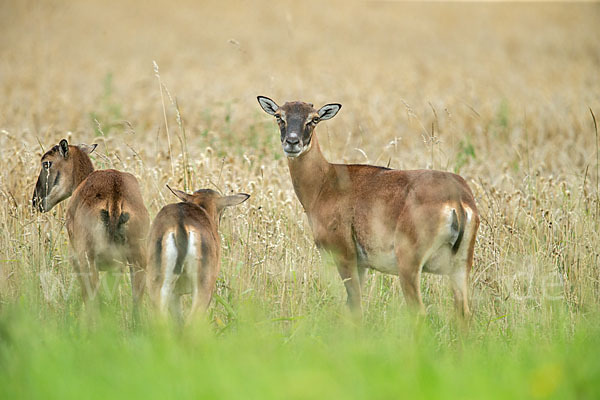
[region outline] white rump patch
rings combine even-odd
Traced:
[[[195,298],[198,290],[198,272],[199,264],[197,244],[198,244],[198,234],[192,230],[188,230],[188,249],[186,257],[184,261],[184,273],[191,278],[190,279],[192,290],[192,298]]]
[[[184,271],[189,274],[193,274],[197,273],[196,269],[197,267],[196,265],[198,260],[197,241],[197,233],[192,230],[188,230],[188,246],[187,253],[186,257],[184,261]]]
[[[174,274],[174,270],[177,257],[177,247],[175,241],[175,236],[173,232],[169,232],[164,240],[163,267],[164,279],[160,294],[160,306],[162,311],[167,312],[170,298],[173,294],[173,290],[178,276]]]

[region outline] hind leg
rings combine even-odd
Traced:
[[[460,315],[464,316],[469,315],[467,289],[468,275],[466,267],[465,252],[462,248],[457,254],[453,254],[450,246],[444,245],[430,256],[423,268],[423,271],[435,274],[444,275],[448,276],[453,293],[456,310]]]
[[[136,322],[139,320],[139,310],[145,286],[145,272],[137,263],[133,263],[130,267],[130,275],[132,290],[133,305],[132,314],[133,321]]]
[[[212,289],[215,285],[202,285],[202,288],[198,289],[194,288],[192,295],[193,296],[191,309],[188,318],[188,322],[190,322],[199,314],[206,311],[209,305],[212,298]]]
[[[420,287],[420,278],[421,274],[419,266],[416,267],[411,263],[402,264],[400,272],[400,281],[404,297],[407,304],[410,309],[420,314],[425,314],[425,308],[422,299]]]
[[[163,241],[163,250],[158,260],[156,253],[149,248],[149,252],[151,256],[149,277],[148,281],[152,292],[151,294],[155,304],[158,307],[159,311],[164,317],[168,316],[170,305],[172,302],[172,297],[176,295],[175,290],[179,275],[175,273],[175,268],[177,256],[177,248],[176,248],[173,235],[169,233]]]
[[[132,292],[134,308],[138,307],[142,299],[145,288],[146,278],[146,257],[145,252],[142,246],[138,246],[138,248],[134,249],[131,255],[128,259],[131,265],[130,268],[130,272]]]
[[[95,300],[99,285],[99,277],[95,262],[94,256],[86,252],[79,252],[73,265],[81,286],[83,302],[87,304]]]
[[[192,288],[192,306],[189,314],[188,321],[192,321],[195,316],[202,312],[206,311],[210,304],[215,287],[218,274],[220,267],[220,262],[218,261],[214,262],[215,268],[203,268],[201,260],[197,259],[190,263],[190,269],[195,263],[197,272],[191,276]]]
[[[173,297],[178,297],[174,292],[178,275],[174,274],[172,270],[168,271],[165,271],[165,275],[162,284],[160,288],[160,293],[159,308],[161,312],[164,316],[167,316],[172,305],[174,301]]]
[[[133,321],[136,322],[139,320],[139,309],[145,288],[146,278],[145,270],[146,264],[146,260],[145,249],[140,245],[131,250],[129,257],[127,257],[130,264],[130,275],[132,295],[133,304],[132,315]]]
[[[454,272],[450,275],[450,279],[451,285],[453,291],[455,306],[458,313],[463,317],[468,318],[471,314],[468,303],[468,274],[466,268],[464,267]]]
[[[149,296],[154,307],[158,308],[160,301],[160,290],[162,286],[162,275],[160,269],[159,271],[160,266],[155,267],[152,263],[150,269],[146,273],[146,284],[148,288]]]
[[[421,314],[425,314],[425,308],[422,299],[420,287],[421,267],[422,262],[420,260],[415,251],[408,247],[404,247],[403,251],[397,250],[396,255],[397,264],[400,281],[405,300],[409,308]]]
[[[156,244],[148,244],[147,251],[148,258],[145,272],[146,282],[150,299],[155,310],[159,309],[160,303],[160,294],[163,281],[163,274],[161,255],[160,251],[157,252],[156,248]],[[158,243],[162,246],[162,238]]]

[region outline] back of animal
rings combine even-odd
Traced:
[[[147,235],[149,224],[149,217],[141,196],[138,182],[133,175],[114,170],[100,170],[92,173],[77,189],[74,193],[69,208],[68,217],[75,219],[74,224],[75,229],[93,228],[94,220],[99,221],[102,228],[104,239],[107,244],[120,245],[126,245],[130,241],[142,240]]]
[[[193,258],[201,261],[203,265],[217,261],[219,252],[218,244],[219,240],[214,224],[204,210],[190,203],[183,202],[165,206],[157,215],[153,223],[149,238],[149,254],[151,267],[158,270],[165,269],[162,273],[179,275],[183,273],[185,259]],[[196,271],[186,271],[190,273]]]

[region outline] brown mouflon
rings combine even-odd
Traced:
[[[472,192],[463,178],[453,173],[431,170],[417,170],[403,171],[367,165],[331,164],[322,156],[314,129],[319,122],[334,117],[341,108],[341,104],[328,104],[317,110],[310,104],[302,102],[289,102],[280,107],[271,99],[259,95],[258,100],[264,111],[275,117],[280,129],[283,150],[286,155],[294,189],[307,214],[316,245],[331,253],[346,287],[349,305],[356,311],[361,311],[361,289],[367,268],[399,276],[406,301],[411,307],[424,312],[420,288],[420,276],[422,271],[450,276],[457,310],[466,317],[470,314],[468,302],[468,277],[472,266],[475,240],[479,223],[479,216]]]
[[[95,296],[99,283],[98,271],[112,269],[123,263],[130,263],[130,269],[134,306],[138,305],[144,290],[146,254],[144,245],[149,226],[149,216],[143,201],[138,181],[133,175],[112,169],[95,171],[88,154],[94,151],[96,145],[70,145],[64,138],[41,157],[41,169],[33,195],[32,206],[41,212],[47,212],[60,202],[70,197],[66,217],[66,225],[71,247],[74,253],[72,262],[80,282],[84,301],[88,301]]]
[[[220,268],[220,237],[218,231],[220,218],[225,208],[237,205],[247,200],[251,196],[241,193],[228,196],[221,196],[215,191],[208,189],[197,190],[192,195],[166,186],[183,202],[165,205],[159,212],[152,223],[147,247],[148,261],[148,283],[150,296],[163,315],[167,315],[170,310],[181,323],[182,319],[180,298],[182,294],[192,293],[192,305],[188,320],[200,310],[205,310],[210,302]]]

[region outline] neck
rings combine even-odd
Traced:
[[[307,213],[310,213],[319,195],[331,172],[331,165],[324,157],[321,152],[316,135],[313,135],[309,149],[296,158],[288,158],[288,164],[295,192],[299,200]]]
[[[71,157],[73,157],[72,189],[71,192],[75,190],[79,185],[84,180],[95,170],[88,155],[77,149],[71,151]]]

